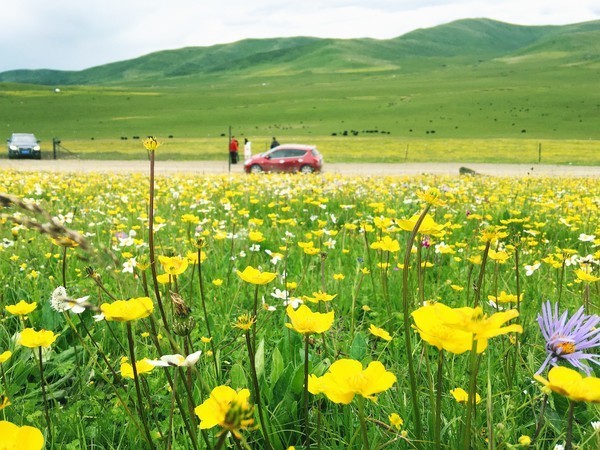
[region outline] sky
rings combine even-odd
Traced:
[[[2,2],[0,34],[0,72],[17,69],[38,69],[79,70],[103,64],[135,58],[155,51],[229,43],[248,38],[307,36],[327,38],[364,38],[387,39],[396,37],[418,28],[427,28],[465,18],[487,18],[520,25],[562,25],[600,19],[600,1],[596,0],[299,0],[63,0],[16,0]]]

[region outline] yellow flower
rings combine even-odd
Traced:
[[[186,257],[189,263],[194,264],[198,264],[198,252],[196,251],[189,251],[191,252],[187,252]],[[202,263],[206,260],[207,256],[205,252],[201,250],[200,254],[200,263]]]
[[[444,225],[437,224],[432,217],[428,214],[426,214],[419,228],[418,232],[422,234],[426,234],[434,236],[440,236],[443,232]],[[420,214],[416,214],[409,219],[402,219],[398,220],[398,224],[400,228],[406,231],[413,231],[420,216]]]
[[[526,435],[523,435],[519,437],[518,442],[521,446],[525,447],[529,447],[531,445],[532,441],[530,437]]]
[[[239,440],[240,436],[239,430],[247,428],[253,425],[253,407],[249,402],[250,392],[247,388],[236,391],[230,387],[225,385],[221,385],[216,387],[212,390],[208,399],[193,410],[200,420],[200,429],[209,429],[219,424],[224,430],[231,431]]]
[[[167,273],[165,273],[163,274],[157,275],[157,282],[161,284],[166,284],[170,283],[171,279],[171,275]]]
[[[11,358],[12,354],[12,352],[8,350],[0,354],[0,364],[1,364],[7,361]]]
[[[308,391],[315,395],[323,393],[332,401],[336,403],[349,404],[353,399],[355,395],[361,395],[362,397],[376,401],[375,393],[376,394],[389,390],[396,381],[396,376],[392,373],[387,371],[381,362],[377,361],[371,362],[364,371],[360,361],[349,359],[342,359],[333,363],[326,374],[321,377],[317,377],[314,375],[309,376]]]
[[[104,303],[99,307],[104,315],[106,320],[113,321],[124,322],[136,320],[147,317],[153,312],[154,307],[151,299],[147,297],[140,297],[127,300],[119,300],[112,303]]]
[[[212,279],[212,284],[217,287],[222,285],[223,284],[223,280],[221,279],[214,279],[213,281]]]
[[[266,239],[265,238],[262,232],[258,231],[251,231],[248,233],[248,237],[250,241],[259,243],[264,241]]]
[[[370,333],[377,337],[378,337],[386,341],[390,341],[393,339],[392,338],[388,332],[381,328],[376,327],[375,325],[371,324],[369,328]]]
[[[320,248],[310,247],[308,247],[303,249],[305,254],[310,255],[315,255],[320,253]]]
[[[460,388],[455,388],[450,391],[451,394],[458,403],[465,404],[468,402],[469,398],[468,394],[464,389]],[[477,405],[481,402],[481,398],[479,394],[475,393],[475,399]]]
[[[44,447],[44,438],[42,432],[37,428],[29,426],[24,426],[20,427],[10,422],[2,420],[0,423],[0,436],[2,436],[2,442],[0,442],[0,449],[40,450]]]
[[[164,256],[159,256],[158,259],[166,273],[170,275],[181,275],[187,268],[189,263],[187,258],[179,256],[168,257]]]
[[[597,277],[591,274],[589,270],[579,269],[575,270],[576,275],[579,280],[590,283],[600,281],[600,277]]]
[[[446,204],[441,198],[441,192],[436,188],[430,188],[424,192],[417,192],[417,197],[424,202],[433,206],[443,206]]]
[[[333,275],[334,280],[339,281],[340,281],[345,279],[345,275],[340,273],[337,273]]]
[[[269,272],[263,272],[251,266],[247,266],[242,273],[238,269],[236,272],[239,277],[245,282],[257,285],[263,285],[268,283],[274,280],[277,274]]]
[[[59,335],[55,334],[51,331],[43,329],[39,331],[36,331],[32,328],[25,328],[20,334],[19,340],[19,344],[29,348],[35,348],[42,347],[46,348],[50,346],[57,339]]]
[[[496,297],[497,296],[488,295],[488,299],[497,303],[516,303],[518,299],[521,302],[523,298],[523,294],[522,294],[518,297],[514,294],[508,294],[504,291],[501,291],[500,295]]]
[[[319,292],[314,292],[312,293],[313,297],[311,297],[305,296],[304,299],[312,303],[317,303],[321,301],[324,302],[328,302],[334,299],[337,295],[337,294],[332,295],[322,291],[317,291]]]
[[[151,372],[155,366],[151,364],[147,358],[141,359],[143,360],[136,361],[136,370],[138,375],[139,375]],[[123,361],[120,367],[120,372],[123,377],[126,378],[134,379],[133,367],[130,363]]]
[[[581,401],[595,403],[600,403],[600,378],[590,376],[585,378],[575,370],[561,366],[555,366],[548,372],[548,381],[538,375],[534,375],[535,379],[540,382],[553,391],[574,401]]]
[[[287,327],[296,331],[302,334],[322,333],[330,329],[334,320],[334,311],[332,311],[325,313],[312,312],[306,305],[302,305],[295,311],[291,304],[286,308],[286,312],[292,323],[286,323]]]
[[[396,413],[393,413],[389,415],[389,419],[391,426],[392,426],[398,430],[400,429],[403,424],[404,423],[402,418]]]
[[[505,263],[508,260],[509,256],[507,252],[501,251],[496,252],[495,250],[490,249],[488,253],[488,257],[492,260],[496,261],[501,264]]]
[[[256,319],[247,314],[246,314],[239,316],[236,321],[233,325],[233,327],[237,328],[243,331],[247,331],[250,330],[256,321]]]
[[[17,315],[26,315],[30,313],[37,308],[37,302],[28,303],[22,300],[18,303],[13,305],[9,305],[5,306],[6,312],[7,310],[10,314]]]
[[[480,307],[474,308],[467,307],[454,309],[440,303],[426,305],[413,312],[412,315],[417,329],[422,339],[438,348],[457,354],[465,352],[471,349],[473,340],[476,340],[476,352],[481,354],[487,347],[489,338],[512,332],[522,332],[522,326],[515,324],[501,327],[508,321],[518,316],[518,311],[512,310],[496,313],[489,317],[485,316]]]
[[[391,239],[387,234],[382,239],[372,243],[370,247],[373,249],[376,249],[389,252],[398,252],[400,249],[399,241]]]
[[[144,147],[149,151],[155,151],[160,145],[156,137],[152,136],[148,136],[143,142]]]
[[[493,243],[508,236],[508,233],[503,230],[507,228],[503,226],[492,226],[481,231],[481,235],[480,237],[481,241]]]

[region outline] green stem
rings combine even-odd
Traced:
[[[465,428],[463,438],[463,450],[469,450],[471,447],[471,424],[476,402],[476,387],[477,379],[478,357],[476,350],[477,348],[477,341],[473,338],[472,348],[470,354],[470,378],[467,403],[465,422]]]
[[[220,450],[223,446],[226,440],[228,433],[226,430],[223,430],[219,436],[219,438],[215,446],[215,450]]]
[[[486,241],[486,244],[482,258],[479,276],[475,290],[474,303],[474,307],[478,307],[484,278],[486,264],[491,244],[491,241]]]
[[[254,399],[258,410],[262,433],[265,441],[265,448],[269,450],[272,448],[267,427],[267,423],[264,418],[261,397],[256,368],[254,350],[253,346],[252,346],[249,332],[244,332],[245,335],[248,353],[250,359],[251,373],[254,391]]]
[[[130,356],[134,379],[135,388],[138,401],[137,402],[138,412],[146,435],[146,439],[151,448],[155,448],[148,425],[143,404],[143,398],[141,392],[136,364],[134,345],[131,323],[127,322],[126,324]]]
[[[257,325],[256,325],[258,310],[258,293],[259,285],[255,285],[254,299],[253,306],[253,317],[255,322],[254,323],[252,327],[252,345],[254,349],[256,349],[256,345]]]
[[[39,364],[40,374],[41,387],[44,405],[44,412],[48,430],[48,437],[47,441],[52,443],[52,426],[49,414],[47,397],[45,383],[43,367],[42,354],[42,349],[41,345],[38,349]]]
[[[217,362],[217,356],[214,342],[213,341],[212,336],[206,304],[204,288],[202,273],[202,252],[199,244],[197,253],[198,257],[198,271],[199,283],[201,302],[202,307],[207,330],[208,338],[210,339],[210,343],[212,354],[212,359],[214,364],[215,372],[217,383],[219,383],[220,377],[219,368]]]
[[[364,407],[364,398],[360,394],[358,397],[358,408],[360,424],[361,432],[363,443],[363,450],[368,450],[370,449],[365,418]]]
[[[565,446],[565,450],[573,450],[572,441],[572,433],[574,413],[574,408],[575,402],[569,400],[569,404],[567,424]]]
[[[150,151],[150,181],[149,202],[148,221],[149,233],[148,240],[150,261],[150,265],[155,295],[165,329],[169,330],[167,319],[160,293],[157,277],[154,237],[154,205],[155,189],[154,185],[155,177],[155,151]]]
[[[407,359],[410,387],[413,409],[413,417],[415,425],[415,431],[416,441],[422,442],[422,424],[418,398],[417,381],[412,356],[411,335],[409,307],[409,301],[408,278],[411,250],[419,229],[430,207],[428,204],[425,208],[418,219],[407,242],[407,247],[405,252],[403,272],[402,302],[403,316],[403,325],[405,341],[405,351]]]
[[[436,393],[435,416],[435,429],[434,431],[435,449],[438,450],[441,448],[441,411],[443,380],[443,374],[444,352],[441,350],[439,350],[438,359],[438,368],[436,382]]]
[[[68,247],[64,245],[63,249],[62,262],[62,280],[63,286],[66,290],[67,286],[66,279],[66,275],[67,269],[66,271],[67,261],[67,251]]]
[[[309,367],[309,336],[307,333],[305,336],[304,361],[304,396],[303,403],[304,409],[305,447],[310,449],[310,435],[308,407],[308,389]]]

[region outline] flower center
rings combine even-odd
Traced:
[[[575,344],[570,342],[561,342],[556,345],[556,349],[559,350],[559,354],[571,354],[575,352],[576,350]]]

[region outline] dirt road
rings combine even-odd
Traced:
[[[444,163],[403,163],[397,164],[375,163],[327,163],[323,172],[347,175],[355,175],[374,176],[424,174],[459,175],[459,167],[467,167],[482,175],[501,176],[551,176],[600,177],[600,166],[563,166],[534,164],[530,165],[514,164]],[[150,164],[146,161],[107,161],[85,160],[17,160],[0,159],[0,170],[9,169],[24,171],[77,172],[82,173],[89,172],[114,173],[147,172]],[[157,174],[181,173],[200,174],[221,174],[229,172],[228,162],[216,161],[158,161],[155,166]],[[231,173],[243,173],[243,164],[231,165]]]

